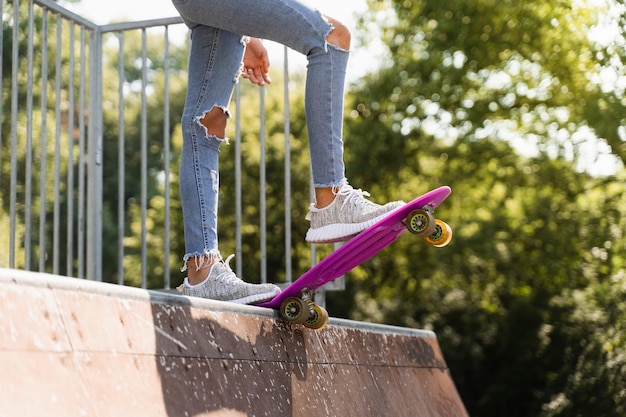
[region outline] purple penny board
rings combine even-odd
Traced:
[[[433,190],[396,209],[380,220],[348,241],[292,283],[272,300],[258,304],[259,306],[280,309],[282,301],[290,297],[298,297],[302,290],[307,289],[314,291],[325,284],[338,278],[372,257],[392,243],[407,229],[404,221],[412,211],[429,206],[433,209],[440,205],[451,193],[450,187],[444,186]]]

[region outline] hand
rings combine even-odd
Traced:
[[[268,72],[270,64],[267,50],[259,38],[251,38],[249,43],[246,46],[243,60],[242,77],[247,79],[251,82],[260,86],[271,83],[271,79]]]

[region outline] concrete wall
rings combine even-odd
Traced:
[[[195,299],[125,287],[0,268],[0,416],[133,416],[425,416],[467,416],[433,333],[332,319],[323,331],[314,331],[299,326],[291,328],[276,318],[272,310]]]

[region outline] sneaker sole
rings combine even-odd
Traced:
[[[265,293],[257,294],[249,296],[235,300],[224,300],[227,302],[238,304],[257,304],[266,301],[268,301],[276,297],[281,292],[280,288],[276,288],[275,290],[270,293]]]
[[[207,298],[200,296],[187,293],[183,290],[182,294],[183,296],[200,298],[205,299],[210,299],[215,301],[219,301],[232,303],[239,304],[256,304],[271,300],[281,293],[280,288],[277,288],[271,292],[256,294],[237,299],[232,300],[211,298]]]

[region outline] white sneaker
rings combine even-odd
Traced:
[[[199,284],[195,285],[189,284],[187,276],[184,280],[183,284],[176,289],[184,295],[204,298],[241,304],[254,304],[273,299],[277,295],[281,292],[280,288],[272,284],[255,284],[247,283],[237,277],[230,267],[229,262],[234,255],[230,255],[225,262],[218,262],[213,265],[206,280]]]
[[[355,189],[346,182],[338,186],[338,190],[333,190],[336,196],[333,202],[328,206],[321,209],[316,208],[312,203],[309,212],[305,218],[310,221],[311,225],[306,235],[306,241],[313,243],[327,243],[345,241],[371,226],[390,212],[406,204],[402,201],[391,202],[381,206],[364,198],[370,194],[360,189]]]

